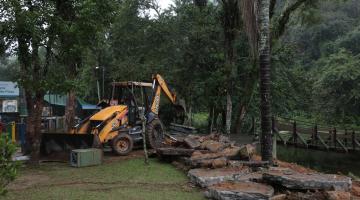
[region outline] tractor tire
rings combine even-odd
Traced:
[[[121,133],[112,140],[112,148],[115,154],[116,153],[118,155],[123,156],[127,155],[132,151],[134,143],[132,138],[130,135],[123,133]]]
[[[164,140],[164,127],[159,119],[156,118],[148,124],[147,124],[146,128],[146,132],[145,136],[146,142],[148,147],[154,149],[161,147],[162,144]]]

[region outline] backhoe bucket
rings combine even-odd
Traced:
[[[61,133],[43,133],[41,142],[40,151],[41,155],[45,156],[57,153],[69,152],[74,149],[81,149],[94,147],[96,144],[95,134],[83,134]]]

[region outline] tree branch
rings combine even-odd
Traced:
[[[274,11],[277,1],[278,0],[271,0],[270,3],[270,10],[269,8],[270,19],[273,17]]]
[[[291,17],[289,16],[301,6],[308,2],[312,1],[310,0],[297,0],[295,3],[290,6],[281,14],[277,24],[277,26],[275,30],[272,35],[273,39],[277,39],[284,33],[286,25]],[[273,1],[275,0],[271,0]]]

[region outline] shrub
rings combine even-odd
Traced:
[[[4,137],[0,137],[0,196],[5,195],[7,191],[6,187],[9,183],[15,179],[19,165],[19,163],[14,161],[12,161],[12,157],[16,150],[16,146],[12,144],[9,140]]]

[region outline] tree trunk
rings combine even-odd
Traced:
[[[228,91],[227,95],[226,112],[226,117],[225,128],[226,134],[230,134],[231,130],[231,126],[232,112],[232,101],[231,96]]]
[[[33,97],[31,92],[27,90],[26,89],[25,94],[27,104],[28,116],[26,120],[26,135],[27,149],[27,153],[30,153],[31,160],[29,161],[33,164],[38,164],[40,153],[41,131],[41,125],[43,105],[43,99],[44,93],[40,92],[36,92],[35,97]]]
[[[75,124],[76,106],[76,95],[74,90],[70,90],[68,94],[67,102],[65,112],[65,119],[66,123],[65,130],[70,131]]]
[[[259,52],[260,74],[260,90],[261,102],[260,106],[261,114],[261,150],[262,160],[272,162],[272,137],[271,118],[270,95],[270,90],[271,80],[270,76],[271,64],[270,33],[270,18],[269,16],[270,0],[260,0],[259,3],[260,13],[259,11],[260,31]]]
[[[236,122],[236,134],[240,134],[241,132],[242,125],[245,118],[247,109],[249,106],[251,101],[254,94],[255,88],[257,82],[256,80],[258,77],[258,71],[256,70],[253,70],[245,82],[245,91],[239,101],[240,103],[238,104],[240,104],[238,108],[238,114]],[[256,60],[258,59],[254,60],[254,69],[256,69],[258,66]]]
[[[245,118],[246,108],[244,104],[240,104],[239,106],[238,115],[236,122],[236,134],[240,134],[241,132],[241,130],[244,118]]]

